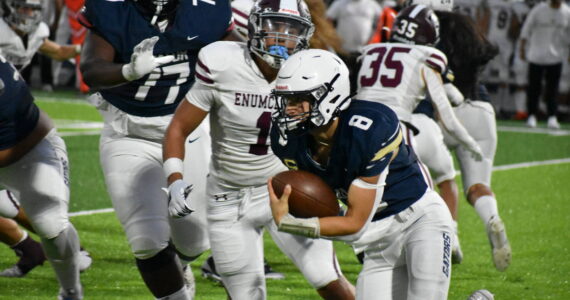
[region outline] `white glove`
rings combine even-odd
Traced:
[[[190,208],[187,202],[188,197],[193,188],[193,185],[187,183],[180,179],[179,179],[170,184],[167,191],[168,197],[168,208],[170,216],[176,218],[181,218],[192,213],[194,210]]]
[[[134,47],[132,56],[131,57],[131,62],[122,66],[122,76],[129,81],[132,81],[140,78],[149,73],[157,67],[170,62],[174,60],[174,56],[170,55],[161,57],[155,57],[153,54],[154,47],[159,38],[156,36],[148,38],[142,41]]]

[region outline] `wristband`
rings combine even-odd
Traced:
[[[130,64],[124,64],[121,69],[121,72],[124,78],[128,81],[132,81],[138,79],[133,73]]]
[[[76,44],[75,47],[75,52],[77,55],[81,54],[82,46],[80,44]]]
[[[178,173],[183,174],[184,167],[183,162],[180,158],[174,157],[172,157],[163,162],[163,167],[166,178],[170,177],[171,174]]]
[[[312,238],[320,238],[320,223],[318,217],[308,218],[296,218],[289,214],[282,218],[278,226],[278,230],[281,231],[304,236]]]

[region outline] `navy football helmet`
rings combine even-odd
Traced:
[[[42,9],[41,0],[4,0],[2,5],[4,12],[4,19],[8,25],[25,34],[28,34],[36,30],[42,19]]]
[[[279,69],[283,61],[293,54],[300,50],[308,48],[309,41],[314,31],[314,27],[307,6],[303,0],[259,0],[255,4],[250,13],[248,21],[248,43],[250,51],[262,59],[274,68]]]
[[[421,5],[412,5],[399,12],[393,26],[390,41],[416,45],[434,46],[439,40],[439,21],[435,13],[431,9],[424,5],[420,4]]]

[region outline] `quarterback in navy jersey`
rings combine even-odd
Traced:
[[[192,299],[194,292],[192,273],[187,263],[209,248],[206,225],[204,209],[196,209],[196,213],[187,217],[174,213],[169,215],[169,207],[174,204],[163,190],[167,187],[162,166],[162,139],[175,109],[194,81],[194,69],[198,51],[209,43],[231,36],[231,8],[228,0],[127,0],[121,1],[87,0],[80,20],[89,30],[82,55],[81,69],[85,82],[96,91],[90,98],[103,116],[105,123],[100,142],[100,159],[108,191],[117,215],[124,229],[141,276],[152,294],[158,299],[183,300]],[[187,149],[192,148],[193,158],[184,162],[195,170],[194,190],[190,197],[197,203],[204,203],[205,185],[209,155],[209,134],[201,127],[189,139],[195,142],[185,144]]]
[[[278,74],[274,95],[277,100],[278,111],[274,116],[271,134],[272,150],[290,169],[306,170],[317,174],[333,188],[345,190],[347,209],[345,215],[320,218],[296,218],[288,213],[288,199],[292,188],[287,185],[280,199],[276,196],[271,185],[271,177],[268,181],[272,213],[279,230],[309,237],[338,239],[349,243],[358,251],[365,252],[363,268],[357,282],[357,299],[447,299],[451,271],[450,250],[452,243],[451,216],[442,199],[429,188],[423,176],[414,153],[404,140],[396,113],[383,104],[362,100],[351,100],[348,69],[336,55],[322,50],[306,50],[293,55],[287,60]]]
[[[58,135],[50,118],[34,104],[34,100],[26,84],[13,65],[0,56],[0,185],[9,189],[18,199],[29,217],[31,224],[40,238],[46,255],[55,271],[60,286],[59,299],[83,299],[83,291],[80,281],[78,260],[80,248],[77,232],[70,222],[67,214],[69,202],[69,166],[65,143]]]

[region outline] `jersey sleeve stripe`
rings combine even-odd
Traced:
[[[232,13],[233,13],[247,20],[249,17],[248,15],[238,9],[234,8],[232,8]]]
[[[371,161],[376,161],[380,159],[399,148],[403,138],[402,132],[400,128],[398,128],[398,133],[395,139],[386,146],[379,150]]]
[[[195,74],[196,78],[197,78],[204,82],[209,84],[213,84],[214,82],[213,80],[202,75],[197,72]]]
[[[205,72],[210,74],[211,73],[208,67],[203,64],[199,58],[197,61],[198,66],[205,71]]]
[[[243,30],[247,30],[247,24],[244,24],[240,22],[236,19],[235,21],[234,19],[234,22],[236,26],[245,29]]]
[[[426,59],[426,64],[430,67],[434,69],[440,73],[444,73],[443,72],[445,69],[445,65],[441,63],[441,61],[434,60],[430,59],[428,59],[427,61]]]

